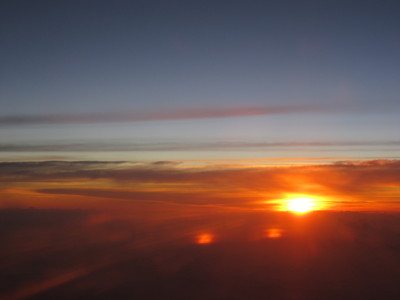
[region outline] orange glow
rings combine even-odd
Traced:
[[[197,236],[196,243],[199,244],[209,244],[213,242],[214,238],[214,236],[212,234],[204,233],[205,234],[201,234]]]
[[[277,201],[280,204],[277,208],[278,211],[288,211],[292,212],[296,214],[304,214],[312,211],[319,210],[323,208],[326,208],[329,201],[329,199],[324,198],[310,195],[296,194],[287,194],[285,198]]]
[[[266,230],[266,237],[272,239],[277,239],[282,237],[283,235],[283,230],[278,228],[271,228]]]
[[[315,200],[310,198],[296,198],[292,199],[287,200],[287,209],[292,212],[296,213],[300,213],[300,214],[309,212],[310,211],[314,210],[315,204]]]

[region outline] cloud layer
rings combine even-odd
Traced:
[[[220,166],[196,168],[180,167],[177,162],[132,163],[128,162],[66,162],[58,161],[38,162],[0,163],[1,173],[0,178],[3,188],[4,199],[11,195],[18,198],[24,198],[23,190],[33,192],[36,200],[40,195],[96,197],[102,199],[118,199],[126,201],[151,201],[169,203],[187,204],[220,205],[236,207],[246,207],[251,206],[269,208],[286,194],[308,194],[326,198],[328,207],[332,209],[352,209],[357,208],[370,210],[379,209],[400,209],[400,162],[396,160],[376,160],[360,162],[339,162],[328,165],[273,167],[228,167]]]
[[[160,299],[170,294],[175,299],[212,299],[233,298],[239,295],[243,298],[265,299],[265,295],[285,299],[301,291],[304,299],[325,299],[332,283],[341,286],[342,298],[350,295],[354,300],[371,285],[387,292],[386,298],[399,290],[397,282],[391,279],[399,277],[399,214],[386,213],[400,211],[400,160],[375,160],[370,161],[347,161],[324,165],[273,167],[230,167],[222,166],[187,168],[174,161],[157,161],[150,163],[122,161],[57,161],[0,163],[0,244],[0,257],[6,258],[0,269],[0,297],[7,300],[77,298],[84,294],[87,299]],[[327,202],[326,210],[300,217],[274,210],[286,194],[298,194],[316,195]],[[211,237],[208,245],[198,245],[198,237],[204,235]],[[267,234],[272,230],[282,235],[273,239]],[[364,275],[366,267],[372,272]],[[337,293],[329,299],[336,299]]]

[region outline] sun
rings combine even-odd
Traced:
[[[308,213],[314,211],[318,211],[325,210],[329,209],[330,205],[329,203],[333,201],[326,196],[313,195],[309,194],[300,194],[288,193],[284,194],[282,198],[279,198],[274,201],[276,205],[274,209],[277,211],[282,211],[291,212],[299,215]]]
[[[296,198],[288,199],[286,202],[286,206],[287,210],[296,213],[301,214],[309,212],[314,210],[316,205],[315,200],[315,199],[303,197],[298,197],[300,198]]]

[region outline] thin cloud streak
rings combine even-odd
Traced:
[[[43,115],[22,115],[0,116],[0,126],[14,126],[23,125],[46,124],[74,124],[97,123],[132,122],[159,121],[168,120],[203,119],[218,118],[241,117],[277,114],[306,113],[320,111],[323,107],[312,105],[293,105],[291,106],[251,107],[199,108],[152,112],[146,112],[140,113],[136,112],[128,113],[114,113],[80,114],[65,114]]]
[[[198,151],[221,150],[236,150],[247,149],[245,150],[258,149],[266,150],[269,148],[282,148],[289,149],[292,147],[311,148],[336,147],[396,147],[400,146],[400,141],[334,141],[330,142],[326,141],[290,142],[228,142],[230,141],[220,142],[188,143],[162,142],[146,143],[120,143],[113,141],[113,143],[97,142],[80,142],[45,144],[47,143],[27,144],[0,144],[0,152],[51,152],[68,151],[72,152],[87,151],[93,152],[106,151]]]

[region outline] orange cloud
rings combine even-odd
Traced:
[[[352,162],[340,162],[328,165],[281,167],[231,167],[185,168],[166,163],[134,164],[126,162],[62,162],[4,163],[0,180],[3,184],[3,207],[11,197],[29,199],[24,201],[36,202],[41,196],[46,203],[51,202],[54,197],[76,199],[76,203],[83,202],[81,197],[89,197],[94,204],[96,199],[117,199],[125,201],[149,201],[171,203],[182,205],[218,205],[226,207],[236,207],[271,208],[282,195],[295,193],[327,197],[331,203],[327,206],[331,209],[394,209],[399,206],[400,192],[400,162],[396,160],[380,160],[378,161]]]

